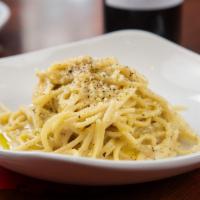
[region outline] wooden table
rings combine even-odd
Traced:
[[[80,1],[64,0],[4,0],[10,6],[12,13],[11,17],[4,29],[0,31],[0,56],[3,57],[39,49],[99,35],[103,33],[102,6],[101,0],[84,0]],[[90,199],[138,199],[136,200],[145,199],[154,200],[158,199],[167,200],[191,200],[200,199],[200,169],[192,172],[182,175],[164,180],[141,184],[121,186],[99,187],[85,187],[51,183],[25,177],[23,183],[19,182],[17,189],[6,191],[0,191],[0,200],[13,199],[58,199],[62,196],[68,199],[81,199],[85,198]],[[200,1],[196,0],[186,0],[183,9],[182,35],[181,44],[186,47],[196,52],[200,53],[200,28],[199,17]]]

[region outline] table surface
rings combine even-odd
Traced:
[[[52,0],[4,0],[9,6],[11,10],[11,17],[6,25],[0,32],[0,57],[8,56],[31,51],[52,46],[95,36],[103,33],[102,4],[102,0],[85,0],[81,1],[61,0],[56,1]],[[200,199],[200,169],[189,173],[164,180],[141,184],[120,186],[98,187],[73,186],[71,185],[57,184],[24,177],[23,182],[19,182],[16,189],[5,191],[0,191],[0,200],[15,199],[54,199],[58,199],[62,196],[71,199],[79,199],[84,197],[90,199],[147,199],[151,200],[160,199],[164,200],[173,199],[189,200]],[[183,7],[182,34],[181,41],[181,45],[194,51],[200,53],[200,25],[198,16],[200,7],[200,1],[196,0],[186,0]],[[16,182],[18,175],[14,174]]]

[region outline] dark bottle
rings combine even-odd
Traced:
[[[109,32],[117,30],[126,29],[139,29],[149,31],[164,37],[175,42],[179,42],[180,38],[181,20],[181,12],[182,8],[183,0],[104,0],[104,18],[105,32]]]

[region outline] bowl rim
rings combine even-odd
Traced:
[[[200,164],[200,152],[193,153],[191,154],[173,157],[155,160],[136,160],[138,161],[132,160],[108,160],[100,159],[85,157],[70,155],[57,154],[52,152],[45,152],[25,151],[0,150],[0,158],[3,157],[9,157],[16,160],[21,159],[30,159],[49,160],[61,162],[66,163],[72,163],[74,164],[88,166],[104,168],[130,170],[154,170],[165,169],[178,168],[192,165],[193,164]]]

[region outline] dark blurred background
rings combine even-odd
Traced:
[[[103,0],[3,0],[9,7],[11,11],[11,15],[9,20],[5,26],[0,31],[0,57],[3,57],[53,46],[96,36],[100,35],[104,32],[103,27]],[[199,20],[200,2],[199,0],[185,0],[183,5],[182,12],[181,33],[180,44],[187,48],[200,53],[200,24]]]

